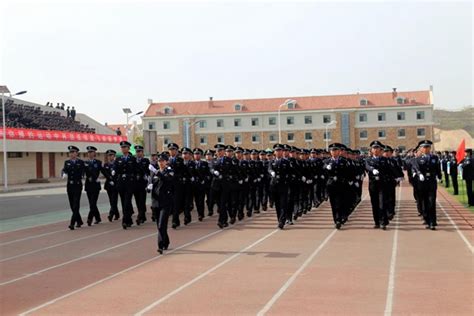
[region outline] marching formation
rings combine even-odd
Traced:
[[[205,216],[213,216],[215,210],[218,214],[217,225],[222,229],[270,208],[275,208],[278,228],[283,229],[287,225],[293,225],[298,218],[329,200],[336,229],[341,229],[362,198],[363,179],[369,177],[369,191],[375,228],[381,228],[385,230],[395,215],[396,205],[396,188],[404,178],[404,169],[413,187],[419,214],[424,220],[426,227],[434,230],[436,226],[436,186],[441,177],[441,164],[438,156],[431,154],[431,141],[422,141],[403,157],[391,147],[374,140],[370,145],[370,153],[362,155],[359,150],[353,150],[340,143],[329,144],[328,151],[321,149],[302,149],[286,144],[275,144],[272,150],[246,149],[230,145],[216,144],[212,150],[181,148],[175,143],[168,144],[168,151],[151,155],[150,160],[144,156],[143,146],[135,146],[136,156],[130,153],[131,143],[122,140],[120,156],[113,150],[106,150],[106,162],[96,159],[96,147],[87,146],[88,159],[84,161],[78,159],[79,147],[69,146],[70,159],[64,162],[63,177],[67,177],[67,191],[72,214],[69,229],[73,230],[84,225],[79,210],[84,177],[90,208],[86,225],[99,224],[102,220],[96,203],[101,189],[100,174],[105,177],[104,188],[107,192],[110,204],[109,221],[122,219],[123,230],[147,222],[146,194],[151,193],[152,221],[156,222],[158,233],[158,250],[161,254],[170,246],[170,240],[167,231],[169,219],[174,230],[181,226],[180,215],[183,214],[183,224],[188,225],[193,219],[193,210],[196,209],[197,219],[201,222]],[[474,165],[467,154],[464,163],[467,171]],[[134,222],[132,200],[135,200],[137,215]],[[117,205],[120,198],[122,217]]]

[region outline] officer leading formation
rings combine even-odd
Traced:
[[[437,183],[442,180],[442,172],[446,169],[445,176],[446,182],[452,174],[456,174],[451,183],[457,188],[457,164],[463,166],[463,178],[466,182],[470,206],[474,204],[472,194],[473,166],[472,149],[466,149],[466,157],[458,163],[449,153],[444,155],[431,153],[432,141],[424,140],[402,157],[397,150],[378,141],[371,142],[369,153],[363,154],[358,150],[353,150],[340,143],[329,144],[329,151],[321,149],[302,149],[286,144],[275,144],[272,150],[247,149],[230,145],[216,144],[212,150],[181,148],[175,143],[168,144],[168,151],[151,155],[151,160],[144,158],[143,146],[135,145],[136,156],[130,153],[131,144],[126,141],[120,142],[121,154],[118,158],[114,150],[106,150],[104,163],[96,158],[96,147],[90,146],[86,147],[88,160],[78,159],[79,147],[68,146],[69,159],[64,162],[63,177],[67,179],[67,194],[72,213],[69,229],[80,228],[83,224],[80,212],[80,201],[85,177],[85,188],[90,208],[86,225],[98,224],[102,221],[97,202],[102,185],[99,179],[101,172],[105,179],[104,187],[108,196],[110,208],[107,218],[110,222],[121,219],[123,229],[128,229],[134,225],[132,200],[135,200],[137,215],[134,223],[138,226],[147,222],[147,193],[151,198],[151,220],[156,223],[158,231],[158,251],[162,253],[169,248],[170,242],[167,230],[170,217],[172,229],[176,229],[181,226],[180,215],[183,214],[183,224],[187,225],[193,221],[193,209],[196,208],[197,220],[201,221],[207,216],[213,216],[215,209],[218,213],[217,226],[222,229],[271,208],[275,208],[277,227],[283,229],[328,200],[331,207],[335,228],[341,229],[362,199],[363,183],[368,176],[368,187],[375,229],[385,230],[396,214],[396,188],[404,178],[404,169],[412,186],[419,215],[428,229],[435,230],[437,225],[436,208]],[[450,169],[443,168],[445,163],[450,165]],[[117,205],[120,198],[121,214]]]

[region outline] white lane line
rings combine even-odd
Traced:
[[[52,266],[33,272],[23,275],[23,276],[0,283],[0,286],[8,285],[9,284],[40,274],[69,264],[98,255],[103,253],[132,243],[152,236],[157,235],[156,231],[155,233],[150,234],[137,238],[131,240],[102,250],[83,256]]]
[[[468,240],[460,230],[456,223],[455,223],[442,205],[441,205],[438,200],[437,203],[439,206],[441,208],[453,227],[455,228],[457,232],[460,237],[464,242],[468,248],[471,252],[471,254],[474,254],[474,248]]]
[[[324,240],[317,248],[304,262],[293,274],[279,290],[273,296],[258,313],[257,316],[261,316],[266,314],[274,304],[284,293],[291,285],[301,273],[310,263],[326,245],[335,234],[339,230],[334,229]],[[354,211],[354,213],[366,198],[367,198],[368,194],[366,194],[361,201]]]
[[[391,316],[393,308],[393,300],[395,284],[395,273],[396,261],[398,249],[398,244],[399,222],[400,203],[401,195],[401,184],[398,190],[398,195],[396,209],[395,228],[392,246],[392,251],[389,272],[389,277],[387,289],[387,293],[385,309],[384,314],[386,316]]]
[[[134,315],[139,316],[144,314],[168,299],[195,283],[208,275],[223,266],[237,257],[246,251],[247,251],[265,240],[280,230],[276,229],[261,238],[248,246],[242,249],[233,255],[229,257],[225,260],[209,269],[205,272],[200,274],[198,276],[186,283],[164,296],[141,310]]]
[[[54,234],[59,232],[63,232],[67,231],[65,229],[61,229],[61,230],[54,231],[37,235],[27,237],[10,241],[2,243],[0,243],[0,247],[1,246],[12,244],[14,243],[23,241],[28,240],[45,236]]]
[[[65,245],[71,243],[91,238],[95,237],[123,229],[124,228],[117,228],[119,229],[115,229],[95,234],[86,236],[79,238],[60,243],[41,248],[35,250],[20,254],[11,257],[0,259],[0,263],[18,258],[36,253],[46,250]]]
[[[65,294],[54,299],[44,303],[31,309],[19,314],[21,316],[26,315],[48,306],[66,298],[74,295],[88,289],[112,279],[130,271],[140,267],[161,258],[165,255],[160,255],[141,262],[135,265],[115,273],[105,278],[99,280],[95,282],[88,285]],[[168,255],[206,239],[211,237],[222,232],[230,229],[235,226],[230,226],[224,229],[220,229],[189,242],[169,251],[166,252],[166,255]],[[238,225],[248,220],[248,217],[244,221],[237,224]],[[261,214],[255,217],[253,218],[258,218]],[[194,221],[190,223],[197,223]]]

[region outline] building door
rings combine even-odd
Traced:
[[[49,177],[52,178],[56,177],[55,172],[55,153],[49,153]]]
[[[43,178],[43,154],[39,152],[37,152],[36,155],[36,178],[39,179]]]

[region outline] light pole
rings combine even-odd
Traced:
[[[124,108],[122,109],[126,116],[126,132],[127,140],[130,141],[129,138],[129,119],[135,116],[139,115],[143,113],[143,111],[138,112],[130,116],[128,115],[132,113],[132,110],[129,108]],[[133,140],[132,141],[133,143]]]
[[[279,140],[280,145],[281,143],[281,108],[287,104],[285,103],[283,103],[279,105],[278,112],[278,124]]]
[[[203,121],[204,120],[199,120],[194,122],[191,124],[189,124],[191,119],[187,118],[185,119],[184,120],[186,130],[185,141],[185,147],[190,147],[190,133],[191,127]]]
[[[24,94],[28,91],[21,91],[12,95],[8,89],[7,86],[0,86],[0,91],[2,95],[2,111],[3,133],[3,155],[4,161],[3,165],[4,169],[4,191],[6,192],[8,189],[8,181],[7,160],[7,153],[6,132],[6,123],[5,114],[6,110],[5,101],[5,93],[9,93],[10,97],[18,95]]]
[[[333,124],[337,123],[337,121],[333,120],[330,122],[325,124],[325,135],[326,149],[327,152],[328,148],[328,144],[329,140],[328,135],[328,127]]]

